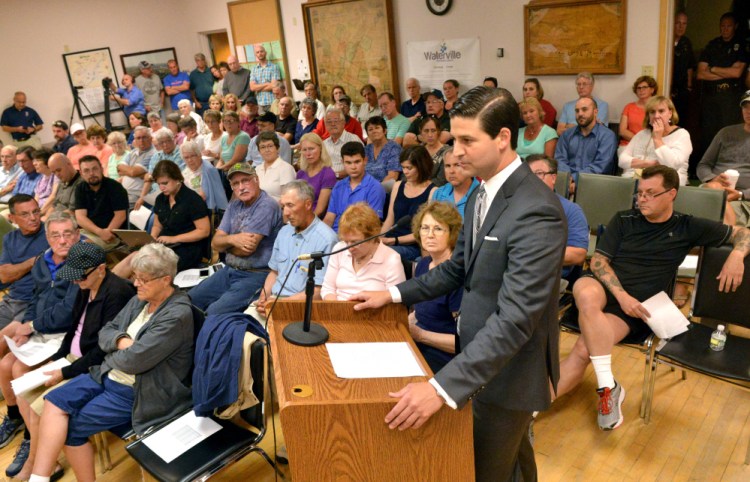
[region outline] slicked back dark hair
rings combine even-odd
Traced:
[[[666,190],[674,189],[679,190],[680,182],[679,176],[676,170],[668,166],[658,165],[644,168],[641,174],[641,178],[645,180],[657,176],[662,176],[663,179],[662,184]]]
[[[473,88],[459,98],[450,113],[451,118],[457,118],[478,119],[482,130],[495,140],[503,127],[509,129],[511,136],[511,147],[514,151],[517,145],[520,115],[519,107],[513,96],[507,89],[501,88],[495,89],[483,86]]]

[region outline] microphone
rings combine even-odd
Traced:
[[[390,229],[385,232],[374,235],[346,246],[342,248],[328,253],[318,252],[302,254],[296,258],[301,261],[314,259],[318,259],[336,254],[337,254],[350,248],[364,243],[379,237],[383,237],[397,229],[401,229],[410,225],[412,220],[412,215],[405,215],[398,220]]]

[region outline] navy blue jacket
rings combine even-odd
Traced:
[[[43,255],[38,257],[32,268],[31,273],[34,284],[34,294],[24,315],[22,322],[34,321],[34,331],[45,334],[66,333],[73,323],[72,314],[74,303],[79,290],[77,285],[68,281],[53,280],[49,269]]]

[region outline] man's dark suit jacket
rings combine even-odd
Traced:
[[[556,195],[531,172],[526,164],[522,164],[504,183],[490,206],[477,238],[476,247],[471,247],[476,190],[467,203],[464,227],[451,259],[422,276],[398,285],[403,303],[409,304],[442,295],[460,287],[464,287],[459,328],[461,352],[434,377],[460,408],[473,398],[511,410],[531,411],[547,409],[550,403],[549,380],[556,386],[559,375],[558,291],[567,233],[565,217]]]

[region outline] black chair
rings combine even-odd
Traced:
[[[644,420],[647,424],[650,420],[656,377],[656,370],[659,364],[694,371],[750,390],[750,339],[729,333],[724,351],[715,352],[709,348],[709,343],[715,324],[722,323],[750,329],[750,261],[745,260],[745,269],[742,283],[735,292],[725,293],[718,290],[719,283],[717,277],[733,246],[723,246],[718,248],[709,247],[702,250],[690,313],[690,326],[688,331],[677,336],[658,349],[653,347],[651,353],[648,390],[643,392]],[[750,465],[750,444],[744,463]],[[693,322],[694,317],[701,318],[701,323]]]
[[[257,433],[239,426],[230,421],[211,417],[223,428],[168,464],[148,448],[144,442],[152,433],[126,446],[128,452],[144,470],[160,481],[181,481],[204,480],[252,452],[257,452],[277,471],[276,465],[259,445],[266,432],[266,376],[268,369],[266,361],[266,342],[260,338],[252,345],[250,362],[253,381],[253,392],[260,402],[254,406],[241,411],[240,415],[243,421],[258,430]]]

